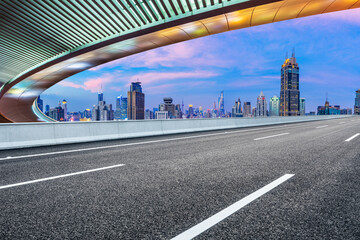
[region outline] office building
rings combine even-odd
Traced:
[[[93,106],[92,115],[92,121],[106,121],[113,120],[114,118],[114,112],[112,108],[112,104],[106,104],[106,102],[104,99],[103,94],[104,93],[100,92],[98,94],[98,104]]]
[[[145,96],[142,92],[141,82],[132,82],[130,87],[130,91],[128,93],[128,101],[127,116],[129,120],[139,120],[144,119],[145,107]]]
[[[266,99],[262,91],[261,92],[257,99],[257,105],[255,113],[256,118],[257,117],[266,117],[267,115],[267,104]]]
[[[220,117],[224,117],[225,115],[224,99],[224,91],[221,91],[221,94],[218,100],[219,111]]]
[[[252,116],[251,107],[251,103],[249,102],[244,102],[243,112],[243,116],[246,117],[250,117]]]
[[[159,105],[159,110],[162,111],[167,111],[169,114],[169,118],[176,118],[176,111],[175,106],[176,105],[172,104],[173,100],[171,97],[166,97],[162,100],[165,102]]]
[[[42,113],[43,111],[43,100],[39,97],[41,96],[38,96],[37,101],[38,108],[39,108]]]
[[[305,109],[306,111],[305,105],[306,101],[305,98],[300,98],[300,104],[299,102],[300,108],[300,115],[303,115],[301,116],[305,115]]]
[[[64,99],[62,102],[62,108],[64,111],[64,121],[67,121],[68,120],[67,107],[67,101]]]
[[[145,120],[155,119],[154,118],[154,114],[151,110],[147,109],[145,111]]]
[[[359,88],[356,92],[356,95],[354,109],[354,114],[356,115],[360,115],[360,90]]]
[[[269,116],[279,116],[279,113],[280,101],[279,97],[275,96],[271,98],[270,97],[269,110]]]
[[[168,119],[169,117],[168,111],[156,111],[155,114],[155,119],[162,120]]]
[[[281,69],[281,79],[280,102],[280,108],[279,112],[280,116],[296,116],[300,114],[300,109],[299,105],[300,101],[299,80],[299,67],[296,61],[294,50],[291,58],[286,58],[284,63]]]
[[[235,104],[232,109],[232,117],[243,117],[242,109],[241,104],[240,98],[239,97],[237,101],[235,101]]]

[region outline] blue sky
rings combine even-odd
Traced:
[[[87,108],[91,108],[97,102],[97,92],[102,81],[104,97],[108,103],[114,103],[117,95],[126,95],[131,81],[138,80],[142,82],[146,108],[152,109],[162,102],[163,97],[172,97],[175,103],[180,103],[183,99],[185,105],[193,104],[195,108],[201,106],[205,109],[210,109],[223,89],[225,96],[225,110],[230,111],[235,101],[239,96],[242,102],[249,100],[254,107],[258,94],[263,91],[268,101],[274,95],[279,96],[280,88],[280,69],[287,50],[290,54],[293,47],[300,67],[300,96],[306,98],[306,112],[314,111],[318,105],[324,104],[327,91],[330,104],[353,108],[356,89],[360,88],[360,9],[345,11],[309,17],[232,31],[159,48],[108,63],[83,72],[66,79],[49,89],[41,95],[45,103],[54,106],[62,99],[68,100],[68,111],[82,111]]]

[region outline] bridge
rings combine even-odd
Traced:
[[[37,97],[45,90],[62,80],[77,73],[107,62],[141,52],[167,45],[228,31],[297,18],[360,7],[360,0],[203,0],[115,0],[43,1],[45,0],[29,1],[22,0],[16,1],[5,0],[0,2],[0,55],[0,122],[33,122],[46,120],[46,116],[39,111],[34,103]]]

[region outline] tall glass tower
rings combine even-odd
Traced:
[[[280,110],[279,112],[280,116],[295,116],[300,115],[300,108],[299,104],[300,100],[299,81],[299,67],[296,61],[294,50],[291,58],[286,57],[285,61],[281,69],[281,79],[280,102]]]
[[[360,115],[360,90],[359,88],[356,92],[355,104],[354,109],[354,114],[356,115]]]
[[[269,115],[272,116],[279,116],[279,97],[275,96],[271,98],[270,97],[269,111]]]
[[[221,94],[218,100],[219,111],[220,113],[220,117],[224,117],[225,116],[224,101],[224,91],[221,91]]]

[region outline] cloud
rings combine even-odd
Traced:
[[[86,81],[82,84],[80,84],[72,82],[66,80],[59,82],[59,86],[60,85],[64,87],[81,88],[87,91],[93,92],[94,93],[98,91],[102,88],[106,88],[104,87],[109,83],[114,81],[114,79],[115,75],[112,75],[108,73],[106,74],[105,74],[100,77],[92,78],[85,80]]]

